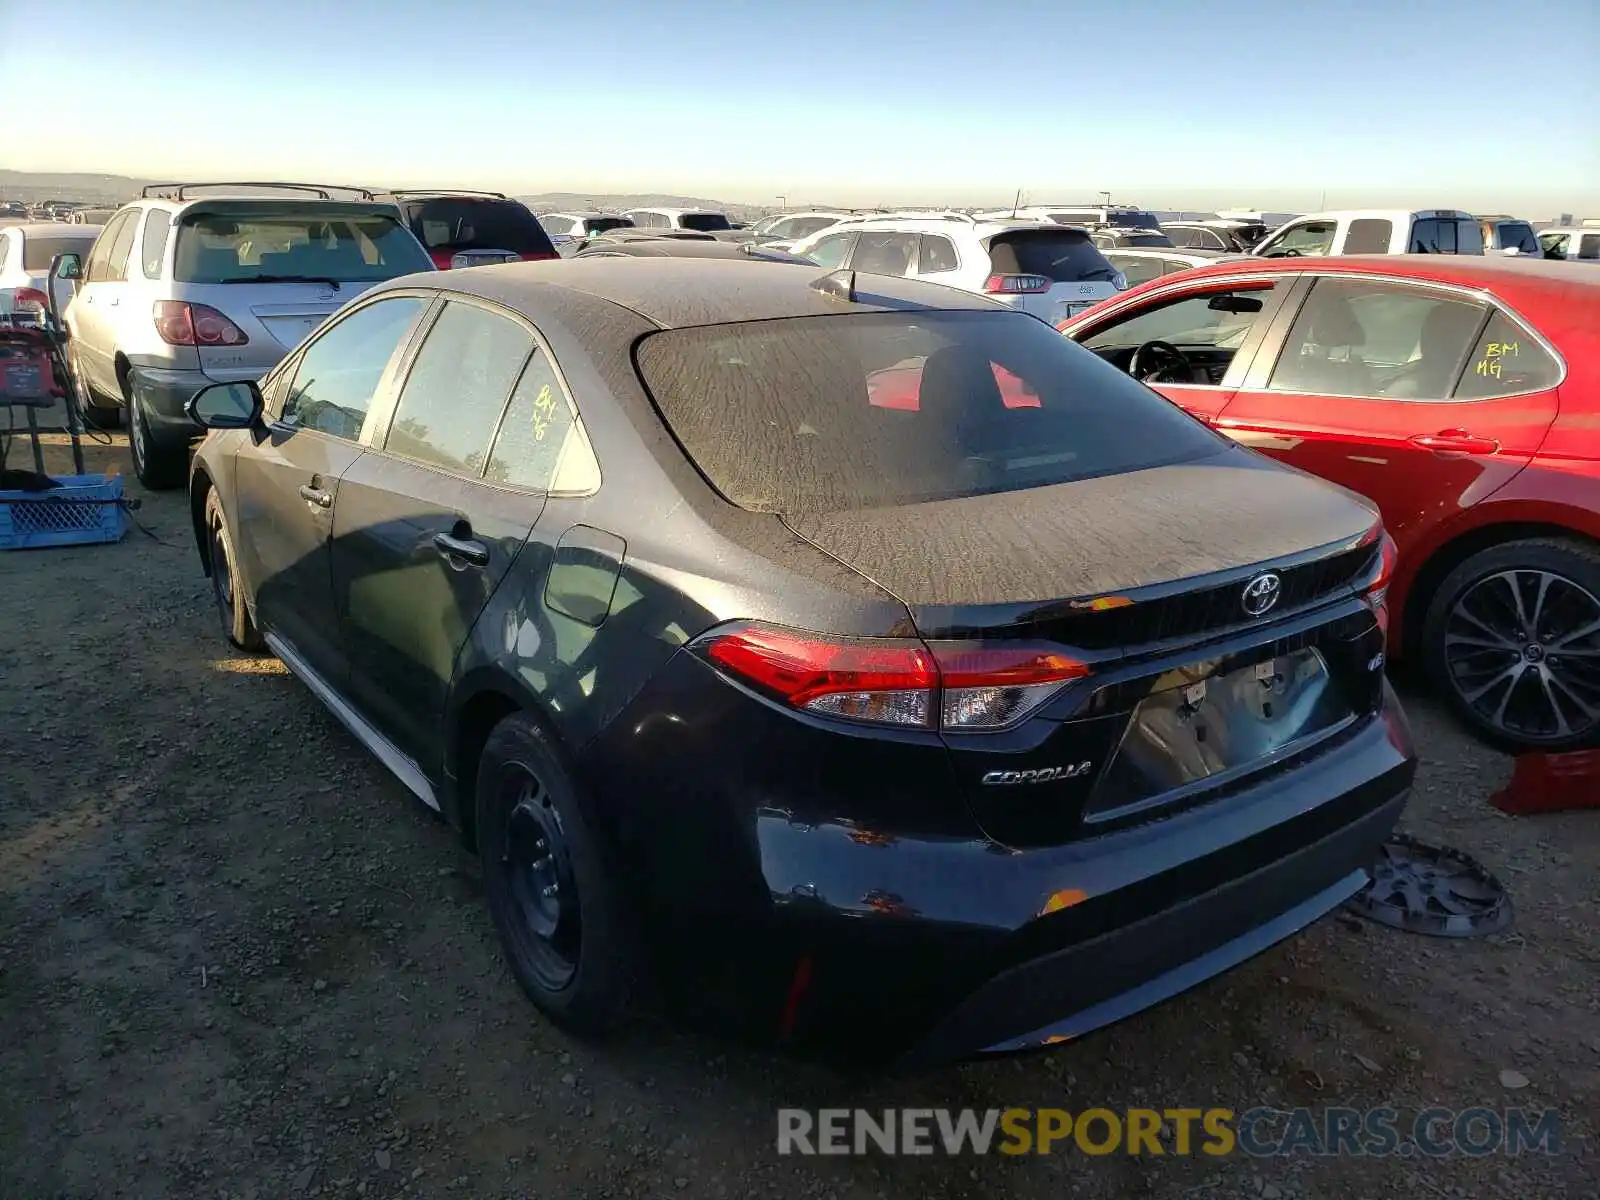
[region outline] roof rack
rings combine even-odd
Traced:
[[[438,188],[440,189],[392,189],[388,194],[398,197],[431,196],[477,196],[489,198],[504,199],[509,198],[506,194],[492,191],[484,191],[469,189]]]
[[[278,181],[219,181],[198,183],[179,183],[175,182],[147,184],[141,189],[140,198],[164,197],[181,201],[190,198],[184,193],[198,189],[233,188],[281,189],[315,193],[320,199],[333,199],[332,192],[337,191],[353,192],[366,201],[376,199],[369,189],[352,185],[333,185],[298,183]],[[168,192],[176,193],[169,196]]]

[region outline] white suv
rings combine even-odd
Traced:
[[[983,295],[1054,324],[1118,293],[1126,283],[1095,245],[1086,231],[1043,221],[976,218],[967,214],[947,213],[934,215],[890,215],[842,223],[794,243],[790,251],[831,269],[845,268],[871,274],[909,276]]]
[[[1461,210],[1352,210],[1306,214],[1278,228],[1255,248],[1254,254],[1263,257],[1312,257],[1375,254],[1379,255],[1416,253],[1481,255],[1484,251],[1482,232],[1476,217]]]

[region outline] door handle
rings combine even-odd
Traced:
[[[1431,435],[1417,435],[1408,439],[1412,444],[1442,456],[1462,456],[1478,454],[1493,454],[1499,452],[1501,445],[1497,440],[1476,436],[1463,429],[1447,429]]]
[[[299,493],[304,500],[321,508],[330,508],[334,502],[331,493],[309,484],[299,487]]]
[[[488,565],[490,558],[490,551],[483,543],[476,540],[459,538],[446,533],[439,533],[433,536],[433,543],[438,551],[454,566],[458,561],[481,567]]]

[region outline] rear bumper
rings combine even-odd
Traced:
[[[137,388],[150,437],[161,444],[195,441],[206,432],[191,421],[186,412],[187,401],[199,390],[214,383],[241,377],[234,373],[227,379],[216,379],[200,370],[145,366],[134,362],[134,384]]]
[[[742,728],[736,706],[697,721],[625,716],[617,723],[632,736],[596,744],[586,763],[603,795],[628,796],[628,813],[611,813],[670,996],[685,997],[684,1013],[807,1053],[920,1065],[1062,1041],[1137,1012],[1228,969],[1309,924],[1360,888],[1403,807],[1416,767],[1406,719],[1387,686],[1382,709],[1308,761],[1241,782],[1221,795],[1159,819],[1062,844],[1023,850],[999,845],[940,805],[955,790],[937,755],[914,755],[909,745],[873,743],[873,760],[828,767],[829,753],[791,716]],[[645,708],[662,711],[658,695],[641,697]]]

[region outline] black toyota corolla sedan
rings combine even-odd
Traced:
[[[517,979],[541,1010],[580,1033],[613,1027],[648,980],[683,1013],[804,1050],[919,1063],[1061,1042],[1172,996],[1289,936],[1355,893],[1401,810],[1415,767],[1406,722],[1384,679],[1384,594],[1394,549],[1366,501],[1236,446],[1033,317],[954,290],[891,278],[747,261],[599,258],[401,277],[352,300],[261,382],[204,389],[190,409],[212,432],[194,460],[191,495],[195,534],[228,639],[276,655],[407,786],[480,852],[489,910]]]

